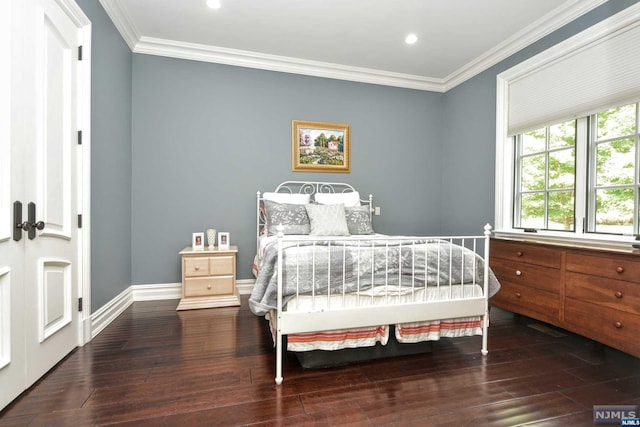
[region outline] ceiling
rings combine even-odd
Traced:
[[[255,0],[220,0],[222,7],[216,10],[208,8],[205,0],[99,0],[133,52],[377,84],[443,92],[461,83],[596,7],[607,0]],[[418,37],[416,44],[408,45],[403,41],[410,32]]]

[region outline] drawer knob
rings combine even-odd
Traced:
[[[518,276],[521,276],[522,274],[523,273],[519,270],[516,270],[515,274]]]
[[[616,291],[615,294],[615,296],[617,299],[621,299],[623,297],[623,293],[619,291]]]
[[[200,269],[200,267],[199,266],[195,266],[195,271],[199,271]]]
[[[616,269],[616,272],[619,273],[623,273],[625,270],[622,266],[618,266]]]
[[[617,329],[621,329],[623,326],[621,322],[620,321],[616,321],[614,324],[614,325]]]
[[[515,295],[517,298],[521,298],[521,294],[520,292],[516,292]]]
[[[523,252],[522,251],[519,251],[515,254],[519,257],[522,257],[523,256]]]
[[[209,285],[211,284],[207,285],[207,289],[210,290],[211,290],[211,285]]]

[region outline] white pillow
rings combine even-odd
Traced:
[[[342,204],[346,207],[353,207],[361,205],[359,192],[355,191],[356,192],[338,193],[316,193],[314,196],[316,202],[320,204]]]
[[[337,236],[346,235],[350,235],[346,219],[344,205],[340,204],[323,205],[311,204],[305,205],[310,222],[310,235]]]
[[[286,204],[294,204],[305,205],[310,203],[310,195],[308,194],[277,193],[273,192],[265,192],[262,196],[264,200],[269,200],[277,203]]]

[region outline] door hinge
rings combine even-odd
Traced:
[[[78,228],[82,228],[82,214],[78,214],[77,217],[77,224]]]
[[[78,130],[77,135],[77,143],[78,145],[82,145],[82,130]]]
[[[83,60],[83,46],[81,45],[79,46],[78,47],[78,60],[81,61]]]
[[[84,298],[80,297],[78,299],[78,311],[81,312],[83,311],[83,299]]]

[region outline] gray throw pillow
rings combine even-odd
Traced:
[[[268,235],[277,235],[277,226],[282,224],[284,228],[283,233],[288,234],[308,235],[310,231],[310,222],[304,205],[279,203],[268,200],[264,201]]]
[[[350,234],[355,235],[363,235],[374,234],[374,231],[372,227],[369,206],[358,206],[356,207],[346,207],[345,210],[347,224]]]

